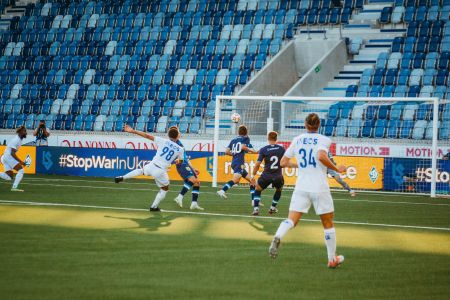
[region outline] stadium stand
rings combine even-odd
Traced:
[[[231,95],[280,51],[285,40],[293,38],[295,26],[306,24],[337,24],[348,21],[354,8],[362,5],[362,1],[345,1],[344,8],[332,8],[331,0],[319,1],[218,1],[192,0],[152,1],[128,0],[124,1],[55,1],[27,5],[24,16],[12,18],[8,30],[0,31],[0,128],[13,128],[22,124],[32,129],[37,121],[45,116],[52,129],[110,131],[121,130],[124,123],[148,131],[164,132],[171,125],[179,125],[183,132],[197,133],[200,129],[202,119],[215,117],[212,110],[215,95]]]

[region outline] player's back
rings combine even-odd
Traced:
[[[271,144],[264,147],[259,150],[259,156],[258,161],[264,160],[264,173],[277,174],[282,174],[282,169],[280,165],[281,159],[286,151],[283,146],[276,144]]]
[[[17,135],[15,136],[7,142],[7,146],[5,150],[4,154],[10,156],[12,155],[12,149],[14,149],[18,151],[21,145],[22,145],[22,141],[20,137]]]
[[[245,160],[245,153],[247,153],[243,150],[243,146],[249,146],[250,144],[250,140],[248,136],[239,136],[230,141],[230,143],[228,147],[230,150],[233,157],[232,162],[233,165],[244,164]]]
[[[303,133],[294,139],[287,152],[290,157],[295,156],[298,164],[298,176],[295,189],[310,192],[324,192],[329,191],[328,181],[326,172],[327,168],[318,160],[318,151],[321,150],[328,152],[331,142],[329,138],[318,133]]]
[[[172,140],[156,137],[154,141],[157,145],[158,149],[152,161],[155,165],[164,169],[168,169],[173,162],[177,159],[183,159],[184,155],[184,148],[179,145],[175,142],[171,141]]]

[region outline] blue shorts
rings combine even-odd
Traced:
[[[231,166],[234,173],[234,174],[238,174],[242,175],[243,178],[247,177],[248,173],[245,169],[244,165],[233,165]]]
[[[179,174],[183,179],[184,180],[186,180],[192,177],[195,177],[195,173],[194,173],[189,165],[183,164],[181,165],[177,165],[177,167],[176,167]]]
[[[284,178],[282,174],[275,174],[267,173],[263,172],[261,176],[260,176],[258,180],[258,184],[263,190],[267,188],[271,184],[274,188],[279,189],[283,187],[284,185]]]

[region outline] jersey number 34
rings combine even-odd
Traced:
[[[307,165],[313,166],[315,169],[316,165],[316,161],[315,158],[313,154],[313,149],[310,149],[309,154],[306,149],[302,148],[299,151],[300,158],[299,165],[300,168],[305,168],[309,166]]]

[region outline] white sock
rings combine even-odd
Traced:
[[[275,235],[275,237],[282,239],[290,229],[294,227],[294,224],[292,220],[288,219],[282,221]]]
[[[133,178],[138,176],[143,175],[143,170],[141,169],[137,169],[135,170],[134,170],[128,173],[123,176],[124,179],[128,179]]]
[[[14,184],[13,183],[13,188],[17,188],[22,179],[24,174],[24,170],[22,169],[20,170],[19,170],[15,177]]]
[[[336,233],[335,228],[331,228],[327,229],[324,229],[324,238],[327,249],[328,259],[329,261],[333,261],[336,255]]]
[[[12,180],[12,178],[6,173],[2,172],[1,174],[0,172],[0,178],[8,181]]]
[[[161,189],[156,196],[154,201],[152,205],[150,206],[153,208],[157,208],[162,200],[165,198],[168,191],[163,190]]]

